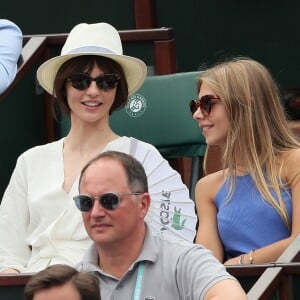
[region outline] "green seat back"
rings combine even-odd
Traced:
[[[110,122],[112,127],[118,134],[122,135],[131,136],[155,145],[164,157],[169,158],[203,156],[206,148],[206,144],[197,123],[193,120],[189,108],[189,100],[197,98],[196,80],[200,72],[186,72],[166,75],[152,76],[148,76],[139,90],[130,97],[126,107],[112,114]]]

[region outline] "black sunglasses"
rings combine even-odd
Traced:
[[[92,81],[95,81],[97,86],[100,90],[104,90],[104,91],[113,89],[116,85],[120,79],[120,76],[117,74],[104,74],[94,78],[90,77],[89,74],[85,73],[78,73],[69,76],[68,79],[71,83],[74,88],[80,90],[86,90],[90,85]]]
[[[122,196],[131,195],[140,195],[144,193],[138,192],[134,192],[136,193],[122,194],[106,193],[100,196],[79,195],[74,197],[73,198],[78,209],[82,212],[89,212],[93,207],[95,201],[97,198],[102,207],[108,210],[113,210],[117,208],[118,207],[121,200]]]
[[[220,98],[219,96],[209,95],[205,95],[200,98],[200,100],[191,100],[189,103],[191,113],[194,114],[199,107],[201,111],[201,112],[205,117],[209,115],[211,111],[211,108],[214,103],[213,99],[214,100],[220,100]]]

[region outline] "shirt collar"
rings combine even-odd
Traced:
[[[146,261],[154,263],[157,259],[158,255],[158,249],[156,245],[153,232],[151,227],[146,223],[145,222],[146,228],[146,232],[144,241],[141,253],[140,254],[136,260],[131,266],[129,269],[133,269],[135,265],[139,263],[139,262]],[[99,261],[97,248],[95,243],[93,243],[88,249],[83,259],[82,264],[83,264],[86,271],[100,271],[98,263]]]

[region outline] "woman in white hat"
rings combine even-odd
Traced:
[[[37,71],[37,77],[41,85],[48,93],[52,94],[62,110],[70,116],[71,128],[66,137],[52,143],[30,149],[18,158],[16,167],[4,195],[0,209],[0,272],[36,272],[50,265],[60,263],[74,265],[81,259],[90,242],[82,222],[82,217],[71,198],[78,193],[78,179],[82,167],[97,154],[106,150],[116,150],[130,153],[131,149],[136,143],[140,143],[151,152],[159,153],[152,145],[127,137],[119,137],[109,126],[109,116],[115,110],[124,106],[128,96],[139,88],[146,76],[146,65],[141,60],[123,55],[121,41],[117,30],[109,24],[98,23],[96,24],[80,24],[74,27],[68,37],[60,55],[45,62]]]

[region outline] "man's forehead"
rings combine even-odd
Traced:
[[[119,178],[124,175],[125,179],[127,177],[126,176],[124,168],[122,164],[117,160],[110,158],[101,158],[94,162],[87,168],[83,174],[81,181],[81,182],[85,181],[89,181],[93,179],[102,178]]]
[[[87,169],[87,171],[90,169],[94,170],[98,168],[109,167],[111,168],[109,169],[116,168],[123,168],[122,164],[117,160],[113,158],[109,157],[104,157],[102,158],[101,158],[92,163]]]

